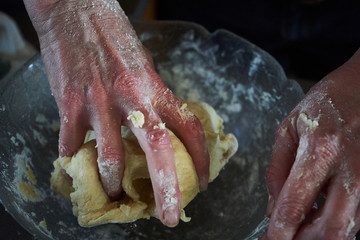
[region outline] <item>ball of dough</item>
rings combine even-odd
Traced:
[[[125,167],[122,185],[125,195],[120,201],[111,201],[103,190],[101,182],[99,179],[97,163],[97,150],[95,140],[91,140],[91,133],[87,138],[87,142],[78,151],[74,156],[59,158],[54,162],[54,171],[51,177],[51,185],[54,190],[71,199],[73,206],[73,214],[78,217],[78,221],[81,226],[89,227],[107,223],[120,223],[131,222],[141,218],[158,217],[145,155],[138,143],[136,138],[129,129],[123,126],[122,131],[123,144],[125,152]],[[222,120],[209,105],[202,103],[187,103],[189,108],[199,119],[203,126],[210,155],[210,174],[209,181],[214,180],[228,160],[237,151],[237,142],[235,137],[231,134],[224,134]],[[171,131],[169,131],[174,151],[175,162],[179,185],[182,196],[181,206],[183,208],[196,196],[199,191],[198,181],[195,169],[191,158],[183,144]],[[73,179],[72,185],[64,175],[63,170]],[[184,221],[189,221],[183,210],[181,218]]]

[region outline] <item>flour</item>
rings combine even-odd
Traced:
[[[110,195],[115,193],[120,189],[121,185],[121,167],[120,162],[115,160],[110,162],[111,161],[104,160],[100,161],[98,158],[97,163],[98,161],[99,172],[103,180],[104,179],[105,179],[110,182],[107,182],[103,184],[108,188],[107,190]]]
[[[350,220],[349,218],[349,223],[347,229],[346,230],[346,234],[345,232],[346,236],[348,236],[355,225],[355,222],[353,218],[351,218]]]
[[[319,125],[318,121],[317,120],[313,120],[309,118],[308,117],[305,113],[300,113],[299,118],[300,119],[304,122],[311,131],[315,130]]]
[[[227,111],[232,112],[240,112],[242,108],[242,105],[239,103],[233,103],[235,104],[228,105],[226,108]]]
[[[283,128],[281,128],[280,131],[280,136],[285,137],[287,133],[287,128],[285,127]]]
[[[190,111],[189,110],[186,103],[183,103],[181,107],[176,109],[176,110],[180,116],[182,120],[183,121],[187,121],[191,119],[192,118],[194,118],[194,114]]]
[[[69,121],[67,116],[65,114],[63,117],[63,121],[64,123],[68,123]]]
[[[226,66],[219,64],[211,64],[214,62],[216,63],[216,48],[199,49],[198,42],[194,41],[190,42],[191,36],[186,36],[184,40],[179,47],[168,53],[173,62],[180,61],[180,64],[174,65],[170,67],[160,62],[157,66],[158,73],[173,91],[175,95],[187,101],[203,101],[203,99],[209,99],[208,95],[214,95],[214,101],[208,101],[219,112],[225,123],[232,120],[228,116],[241,112],[247,108],[245,105],[255,106],[259,111],[270,110],[274,103],[281,98],[277,90],[273,88],[271,92],[254,85],[247,86],[243,84],[237,79],[232,79],[239,76],[226,74]],[[262,60],[260,56],[255,56],[253,62],[251,75],[254,75],[257,68],[262,66]],[[207,80],[198,81],[194,80],[198,78]],[[199,89],[205,89],[200,92]],[[186,50],[191,48],[191,51]]]
[[[41,145],[41,146],[45,147],[43,146],[47,145],[48,142],[46,138],[38,131],[34,129],[32,129],[33,135],[33,139],[39,142]]]
[[[51,231],[48,230],[46,221],[44,218],[43,220],[39,222],[39,226],[41,230],[42,230],[48,234],[51,235]]]
[[[37,187],[37,180],[35,176],[31,167],[31,152],[29,148],[25,147],[20,153],[14,156],[14,162],[16,169],[13,180],[11,186],[9,190],[17,194],[20,200],[26,201],[37,202],[42,200],[45,198],[45,194]]]
[[[299,143],[299,145],[297,149],[296,160],[299,160],[297,159],[307,155],[307,152],[309,144],[309,139],[308,135],[305,134],[301,136]],[[295,168],[294,166],[293,169]]]
[[[279,229],[283,229],[285,225],[284,222],[282,222],[276,221],[275,223],[275,227]]]
[[[164,200],[162,204],[162,210],[165,211],[168,209],[174,209],[177,207],[178,201],[176,197],[175,196],[176,192],[174,187],[176,182],[176,180],[173,175],[166,176],[165,177],[164,172],[162,169],[158,171],[158,175],[160,186],[164,194]]]
[[[180,108],[180,111],[184,111],[187,107],[187,104],[185,103],[184,102]]]
[[[335,106],[331,98],[330,99],[329,97],[328,102],[334,111],[335,109],[336,111]]]
[[[250,68],[248,73],[249,77],[251,77],[255,74],[254,73],[258,71],[259,65],[264,63],[261,56],[257,53],[254,54],[255,56],[250,63]]]
[[[243,104],[248,104],[242,100],[242,96],[247,96],[249,101],[260,103],[259,107],[271,106],[267,102],[272,102],[273,94],[265,95],[262,98],[255,95],[265,91],[262,89],[256,90],[251,86],[245,86],[238,81],[236,75],[226,74],[228,65],[217,64],[218,47],[208,48],[203,49],[199,42],[195,40],[192,32],[188,32],[178,47],[167,53],[172,62],[179,63],[168,66],[167,63],[158,63],[157,70],[159,74],[168,86],[176,95],[187,101],[202,101],[209,98],[208,95],[214,95],[214,102],[209,102],[218,111],[225,122],[231,121],[228,113],[238,113],[243,111]],[[259,57],[254,62],[253,71],[255,71],[256,64],[261,62]],[[193,79],[207,79],[199,81]],[[144,38],[149,38],[149,36],[144,36]],[[202,91],[199,89],[205,89]]]
[[[24,146],[25,144],[26,143],[24,138],[21,134],[17,133],[16,134],[16,139],[22,143]]]
[[[13,136],[12,135],[10,139],[11,141],[15,146],[19,146],[19,143],[17,142],[15,137]]]
[[[52,130],[54,132],[55,132],[59,131],[60,127],[60,125],[59,120],[50,120],[45,116],[42,114],[37,114],[36,118],[35,119],[36,124],[37,122],[37,126],[39,129],[43,129]]]
[[[145,119],[144,114],[140,111],[131,111],[126,119],[131,121],[135,128],[142,128],[145,121]]]
[[[166,127],[165,128],[165,123],[159,123],[159,124],[154,126],[153,128],[154,130],[157,129],[165,129]]]

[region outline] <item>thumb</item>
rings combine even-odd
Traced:
[[[276,201],[283,186],[290,172],[292,166],[295,160],[296,153],[298,145],[297,134],[294,126],[295,118],[291,118],[290,115],[286,120],[277,127],[274,146],[269,165],[266,171],[266,182],[269,194],[269,198],[266,212],[266,216],[270,217],[274,206]]]

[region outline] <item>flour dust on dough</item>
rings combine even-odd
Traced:
[[[145,155],[138,143],[136,138],[128,128],[122,126],[122,135],[125,154],[125,167],[122,188],[125,193],[123,199],[116,201],[111,201],[104,191],[98,174],[97,157],[97,147],[92,132],[88,133],[84,144],[73,157],[58,158],[54,163],[54,170],[51,177],[51,186],[57,192],[70,199],[73,205],[73,212],[81,226],[88,227],[109,223],[127,223],[143,218],[158,217]],[[213,181],[231,156],[236,152],[238,145],[235,135],[223,133],[223,121],[210,106],[205,103],[187,103],[189,108],[199,119],[203,126],[210,155],[210,173],[209,182]],[[182,195],[181,201],[182,210],[196,196],[199,191],[198,180],[192,159],[181,141],[169,130],[174,151],[176,168],[180,190]],[[184,222],[190,220],[183,210],[181,218]],[[64,174],[64,170],[72,179],[72,184]]]

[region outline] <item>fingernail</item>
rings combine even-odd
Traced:
[[[166,209],[165,210],[163,213],[163,222],[166,226],[171,227],[175,227],[179,222],[180,214],[179,210],[175,207],[170,207]]]
[[[274,206],[275,202],[274,198],[270,195],[269,196],[266,212],[266,216],[269,217],[271,216]]]

